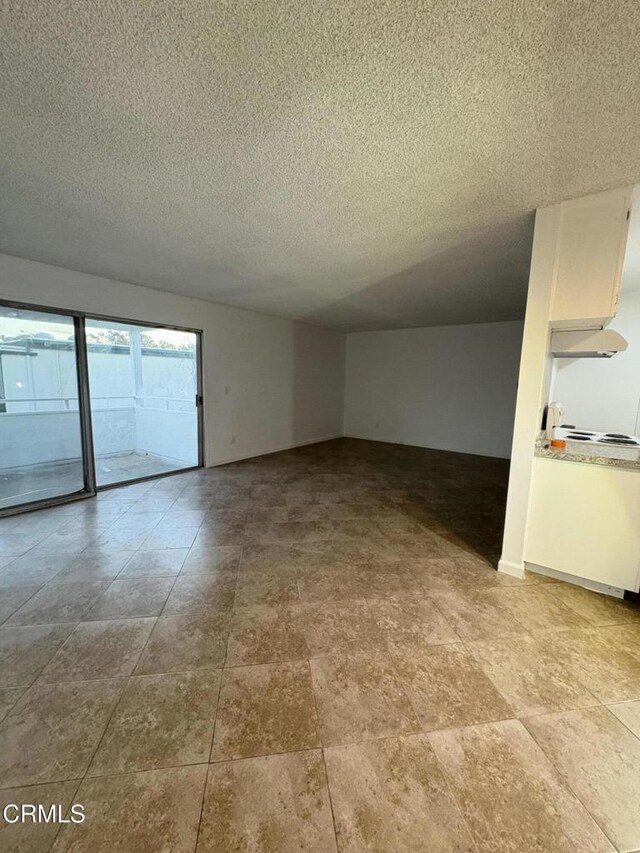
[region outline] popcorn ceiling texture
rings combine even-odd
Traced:
[[[371,329],[515,319],[523,314],[534,208],[564,199],[640,180],[640,62],[640,4],[635,0],[358,0],[253,0],[144,0],[0,0],[0,88],[2,167],[0,251],[161,289],[346,329]]]

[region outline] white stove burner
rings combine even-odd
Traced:
[[[613,432],[605,433],[564,426],[554,428],[554,438],[565,440],[568,451],[585,455],[603,456],[618,458],[640,459],[640,440],[637,436]]]

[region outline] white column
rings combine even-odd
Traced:
[[[142,360],[142,349],[141,334],[140,330],[130,331],[130,352],[132,363],[134,382],[135,405],[144,405],[138,403],[138,399],[143,397],[144,392],[143,383]]]
[[[524,549],[535,440],[540,428],[550,380],[549,335],[549,320],[553,293],[554,273],[561,222],[561,205],[537,210],[536,216],[519,377],[502,555],[498,567],[499,571],[519,577],[524,577]]]

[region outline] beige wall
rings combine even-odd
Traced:
[[[523,323],[509,322],[356,333],[347,335],[347,362],[345,393],[345,433],[351,436],[413,445],[458,452],[508,458],[511,448]]]

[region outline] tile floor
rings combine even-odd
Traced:
[[[104,492],[96,499],[0,521],[0,798],[3,803],[84,804],[85,824],[2,825],[0,839],[2,851],[273,851],[356,851],[452,853],[598,853],[640,850],[640,612],[635,607],[531,574],[523,582],[494,572],[500,541],[508,465],[504,461],[364,442],[341,440],[249,461]]]

